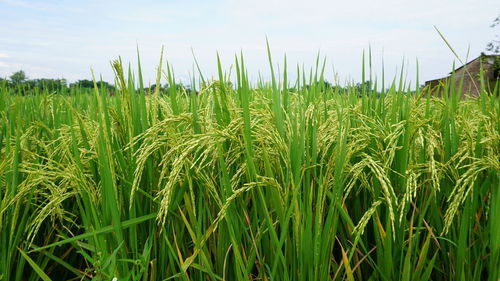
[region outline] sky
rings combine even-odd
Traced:
[[[483,52],[487,43],[500,33],[500,27],[490,28],[491,23],[500,13],[500,1],[479,0],[409,1],[395,0],[375,1],[263,0],[241,1],[230,0],[200,1],[58,1],[0,0],[0,77],[8,78],[16,70],[24,70],[29,78],[65,78],[70,82],[91,77],[91,70],[106,81],[113,82],[114,77],[110,62],[120,56],[125,63],[130,63],[133,70],[137,70],[137,46],[139,50],[145,83],[155,83],[162,45],[165,49],[165,57],[173,68],[177,79],[187,85],[194,72],[194,54],[205,77],[217,78],[217,52],[220,56],[225,71],[230,70],[235,54],[243,53],[250,78],[253,82],[260,78],[269,79],[269,66],[266,48],[266,36],[269,40],[273,64],[282,71],[284,58],[286,54],[289,75],[293,80],[297,65],[307,70],[315,65],[317,54],[326,59],[325,78],[333,83],[344,84],[348,81],[361,81],[362,53],[371,49],[373,75],[380,79],[383,67],[386,80],[391,80],[404,64],[404,74],[407,81],[416,81],[418,62],[420,82],[445,76],[452,69],[453,63],[460,64],[434,27],[440,30],[462,61],[473,59]]]

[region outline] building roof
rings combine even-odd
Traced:
[[[481,54],[481,55],[475,58],[459,67],[454,70],[455,71],[449,72],[450,75],[454,73],[452,72],[456,72],[465,67],[473,63],[479,59],[484,58],[495,58],[500,57],[500,55],[489,55]],[[448,78],[451,76],[446,76],[444,77],[438,78],[430,80],[428,80],[424,83],[429,83],[435,81],[437,81]],[[491,64],[493,64],[487,60],[486,59],[486,63]]]
[[[500,57],[500,55],[487,55],[481,54],[481,55],[470,61],[459,67],[454,70],[455,72],[472,63],[481,58],[491,58]],[[449,73],[450,74],[454,73],[453,72],[453,71]],[[487,61],[485,62],[489,64],[489,62]]]

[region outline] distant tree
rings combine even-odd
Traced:
[[[20,70],[14,73],[10,76],[10,79],[13,84],[17,84],[25,82],[27,79],[27,77],[24,71],[22,70]]]
[[[84,80],[79,80],[69,85],[70,88],[83,88],[92,89],[94,88],[94,84],[93,80],[83,79]],[[110,90],[114,88],[114,87],[107,82],[105,81],[97,81],[96,83],[99,88],[102,89],[107,88],[105,89]]]
[[[151,84],[149,88],[147,87],[146,86],[145,90],[150,92],[153,93],[154,93],[157,87],[157,85],[155,84]],[[159,90],[163,89],[165,88],[160,85]]]
[[[495,54],[499,54],[500,52],[500,35],[497,34],[493,40],[487,44],[486,49],[486,50],[491,52]],[[492,28],[494,28],[500,25],[500,14],[493,22],[490,26]]]
[[[371,82],[369,81],[364,81],[366,82],[358,83],[354,86],[355,91],[358,93],[365,93],[363,94],[369,93],[372,87]]]
[[[40,90],[45,90],[51,92],[61,90],[64,88],[67,88],[67,83],[66,79],[63,78],[59,79],[54,79],[40,78],[42,79],[38,79],[28,80],[24,83],[28,85],[29,85],[30,88],[37,88]]]
[[[152,84],[148,87],[144,88],[144,93],[149,94],[155,94],[157,89],[160,95],[168,95],[174,89],[167,82],[166,84],[157,86],[156,84]],[[177,94],[181,94],[185,93],[188,94],[192,92],[192,91],[189,86],[185,86],[181,84],[175,84],[175,89],[177,93]]]
[[[84,88],[93,88],[94,86],[93,82],[94,81],[85,79],[83,80],[79,80],[75,82],[70,84],[70,88],[77,88],[75,87]]]

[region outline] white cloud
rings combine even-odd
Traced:
[[[0,52],[0,58],[7,58],[10,56],[6,53],[4,53]]]

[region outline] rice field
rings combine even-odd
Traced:
[[[111,96],[107,89],[97,87],[91,93],[78,90],[65,93],[16,94],[6,84],[0,85],[0,280],[385,280],[500,280],[500,104],[497,87],[493,93],[484,89],[480,97],[460,100],[460,90],[453,85],[444,85],[445,97],[432,97],[428,90],[412,86],[401,77],[396,77],[389,88],[383,90],[384,81],[373,79],[368,87],[330,87],[325,83],[324,64],[319,63],[310,71],[296,69],[297,81],[289,81],[287,69],[278,74],[270,63],[272,78],[268,81],[250,82],[242,55],[234,58],[232,73],[223,69],[217,57],[219,78],[211,81],[200,73],[192,80],[193,91],[173,87],[165,94],[159,90],[145,91],[139,62],[136,72],[123,70],[121,61],[114,62],[116,92]],[[157,82],[175,85],[174,71],[170,65],[160,63]]]

